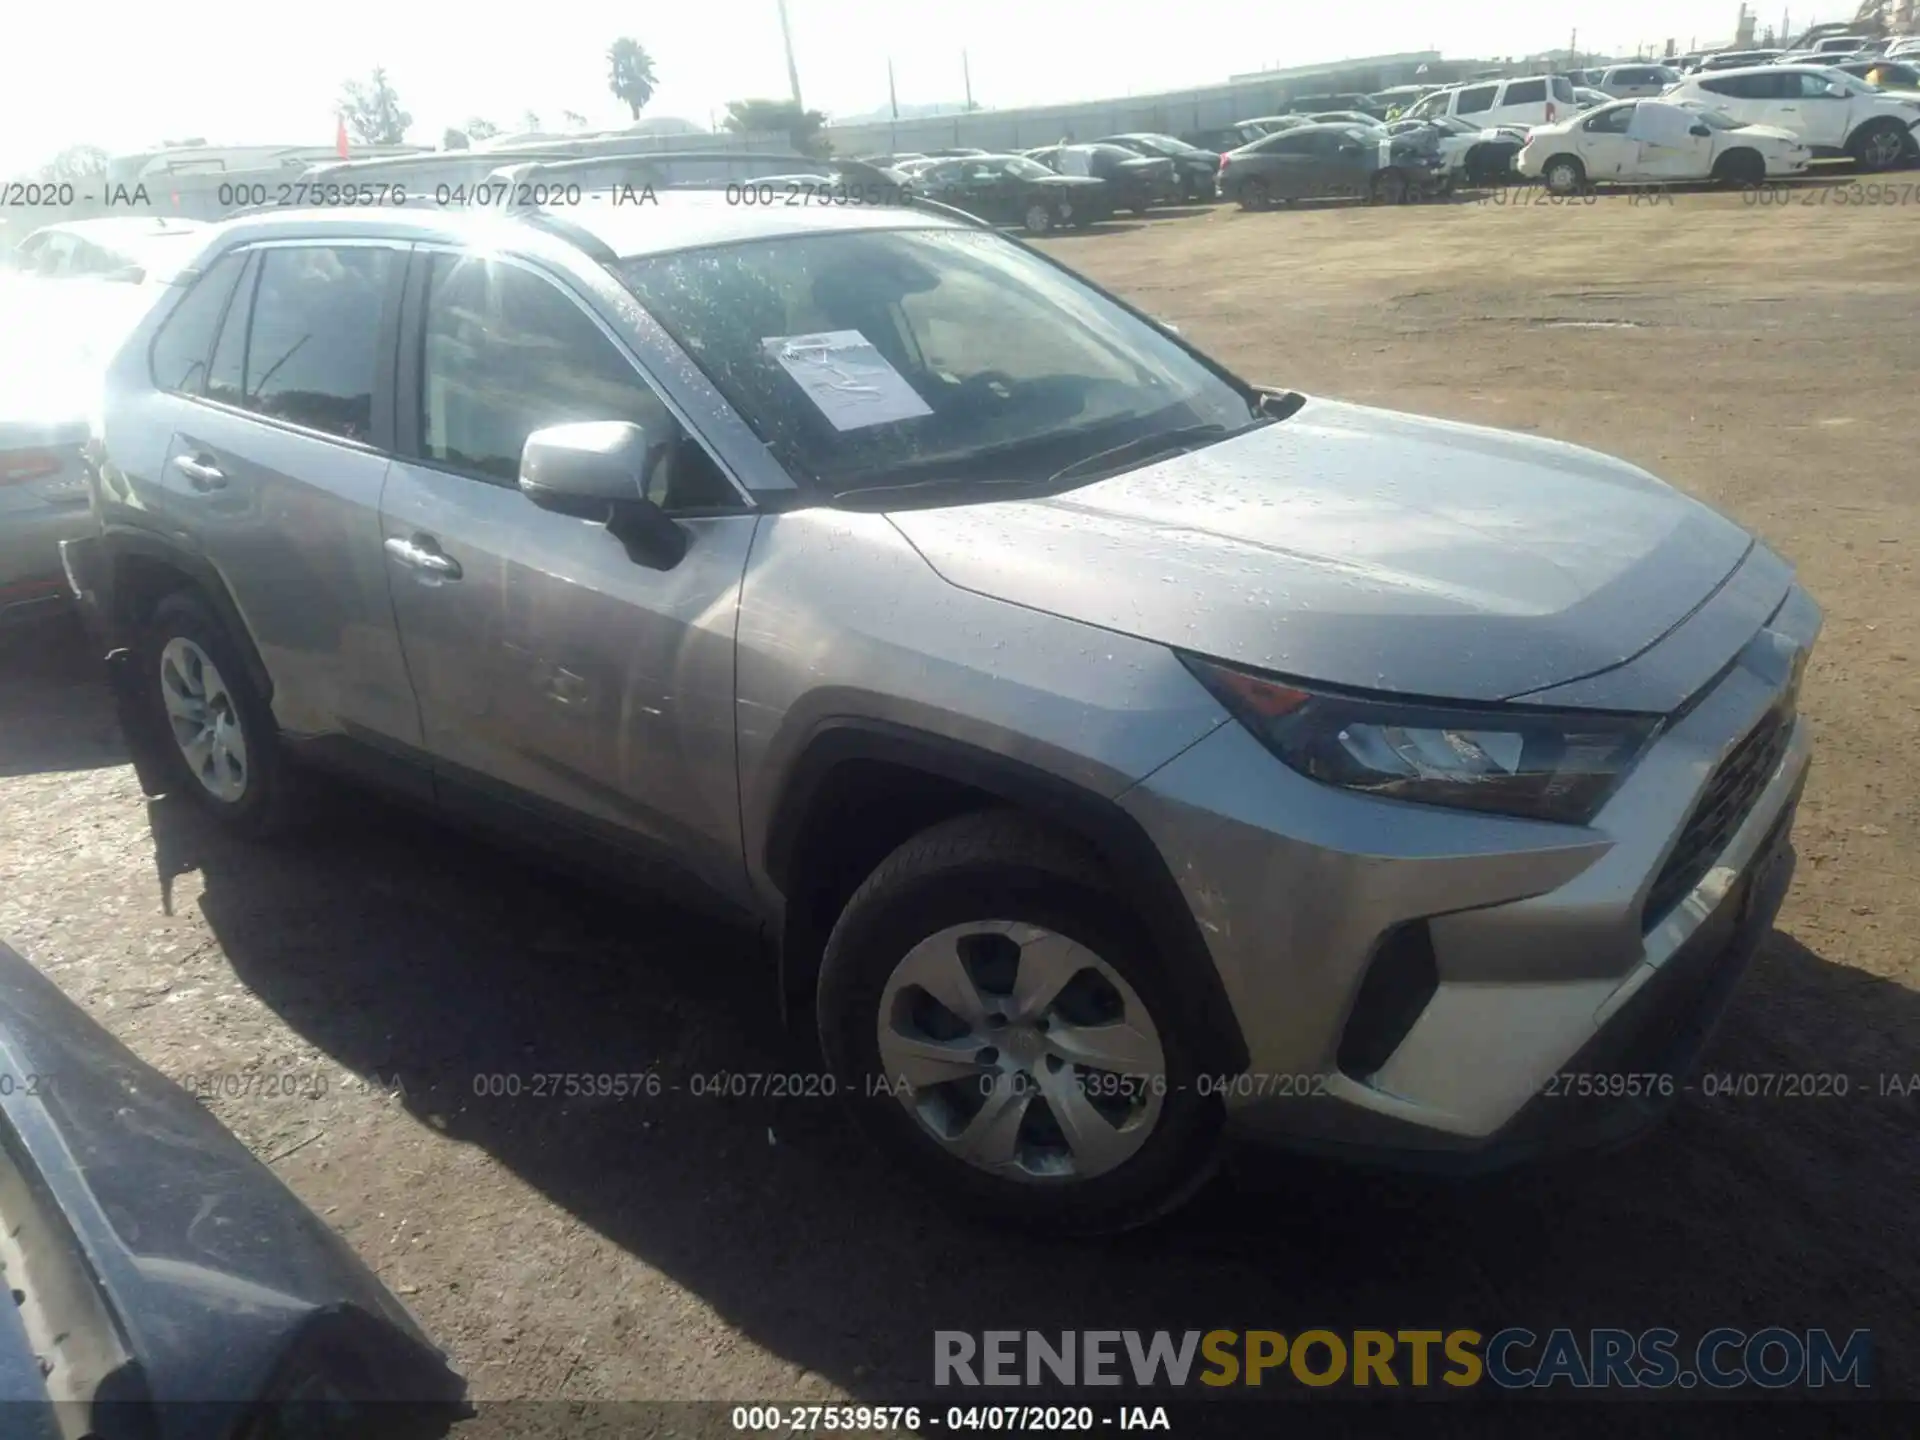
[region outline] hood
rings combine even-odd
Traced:
[[[1439,698],[1496,701],[1610,670],[1645,650],[1698,608],[1739,564],[1752,542],[1739,527],[1631,465],[1560,442],[1329,401],[1310,401],[1294,416],[1207,448],[1047,498],[893,512],[892,522],[949,583],[1016,604],[1199,653],[1321,683]]]

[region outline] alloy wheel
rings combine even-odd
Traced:
[[[1166,1089],[1166,1057],[1159,1032],[1138,993],[1114,968],[1085,946],[1040,926],[1001,920],[950,926],[921,941],[895,966],[879,999],[878,1053],[890,1091],[940,1147],[971,1166],[1016,1181],[1080,1181],[1112,1171],[1140,1152],[1159,1120]]]
[[[1876,130],[1865,138],[1862,147],[1862,160],[1867,167],[1876,170],[1890,168],[1900,160],[1905,147],[1905,140],[1894,128],[1888,127]]]
[[[246,736],[231,692],[212,659],[191,639],[175,635],[162,649],[159,668],[162,697],[173,738],[192,775],[209,794],[226,803],[237,803],[245,794],[248,778]]]

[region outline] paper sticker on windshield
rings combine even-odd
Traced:
[[[803,335],[765,338],[762,346],[803,389],[838,432],[930,415],[931,409],[881,353],[856,329]]]

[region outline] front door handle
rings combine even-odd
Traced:
[[[219,468],[209,461],[188,454],[178,454],[173,459],[174,467],[185,475],[194,489],[203,493],[225,488],[228,482],[227,478]]]
[[[386,552],[407,567],[427,573],[442,579],[455,580],[461,578],[463,571],[458,562],[440,550],[430,537],[416,536],[411,539],[397,536],[388,538],[383,542]]]

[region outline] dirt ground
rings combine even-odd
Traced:
[[[690,1098],[587,1102],[479,1097],[476,1078],[498,1073],[777,1071],[789,1062],[745,940],[651,902],[619,903],[425,820],[358,798],[284,848],[245,848],[140,795],[78,637],[65,627],[8,641],[0,668],[0,933],[145,1058],[175,1078],[316,1076],[323,1096],[213,1095],[209,1105],[405,1297],[483,1398],[925,1398],[935,1329],[1474,1325],[1871,1329],[1881,1394],[1920,1399],[1920,1100],[1883,1093],[1884,1077],[1920,1074],[1920,470],[1920,206],[1911,183],[1884,205],[1688,194],[1668,200],[1191,212],[1050,242],[1054,251],[1255,378],[1316,393],[1538,432],[1619,453],[1730,512],[1795,561],[1828,617],[1805,691],[1818,756],[1796,833],[1801,866],[1788,904],[1708,1057],[1715,1072],[1847,1074],[1847,1098],[1684,1098],[1664,1129],[1634,1149],[1470,1184],[1384,1178],[1285,1161],[1226,1176],[1171,1222],[1115,1244],[1072,1246],[1016,1240],[953,1223],[889,1173],[820,1105]]]

